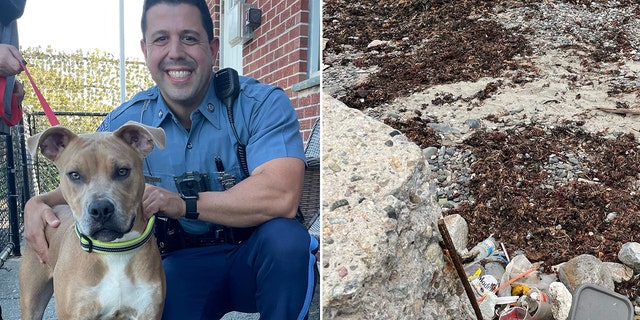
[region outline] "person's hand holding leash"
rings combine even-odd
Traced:
[[[3,77],[12,76],[17,74],[21,72],[22,68],[21,64],[24,60],[20,52],[15,46],[7,44],[0,44],[0,76]]]

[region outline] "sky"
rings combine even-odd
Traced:
[[[44,48],[50,45],[54,50],[66,52],[74,52],[79,49],[86,51],[93,49],[112,53],[118,57],[120,53],[120,24],[119,20],[120,0],[27,0],[24,14],[18,20],[18,33],[21,47],[35,47],[40,46]],[[126,57],[144,60],[139,43],[141,38],[140,21],[143,0],[123,0],[124,6],[124,44]]]

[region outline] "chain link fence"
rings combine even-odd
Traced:
[[[44,112],[29,113],[25,112],[23,122],[11,128],[10,135],[0,135],[0,168],[5,174],[0,176],[0,268],[10,255],[21,256],[21,235],[23,231],[24,205],[29,198],[35,194],[43,193],[53,190],[58,186],[59,180],[58,171],[52,162],[40,156],[33,158],[27,154],[26,138],[45,130],[50,126]],[[55,113],[61,125],[71,128],[77,133],[93,133],[107,113],[67,112]]]
[[[0,164],[0,168],[5,174],[0,176],[0,268],[11,253],[19,254],[20,250],[19,243],[20,239],[21,225],[18,213],[18,209],[23,207],[26,201],[25,188],[21,188],[24,184],[24,173],[21,164],[24,156],[20,131],[23,126],[15,126],[11,131],[11,135],[0,135],[0,156],[2,160]]]

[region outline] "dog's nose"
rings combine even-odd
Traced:
[[[104,222],[110,219],[113,214],[115,210],[113,203],[107,200],[95,200],[90,204],[89,209],[89,214],[95,221],[100,222]]]

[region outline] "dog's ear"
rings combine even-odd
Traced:
[[[163,129],[149,126],[133,121],[129,121],[112,133],[132,146],[140,152],[144,157],[153,150],[154,144],[158,146],[159,149],[164,149],[165,143],[165,134]]]
[[[65,127],[57,126],[49,128],[43,132],[31,137],[27,138],[27,146],[32,158],[35,158],[38,150],[39,149],[44,156],[50,160],[54,161],[62,150],[68,145],[71,140],[77,137],[77,135]]]

